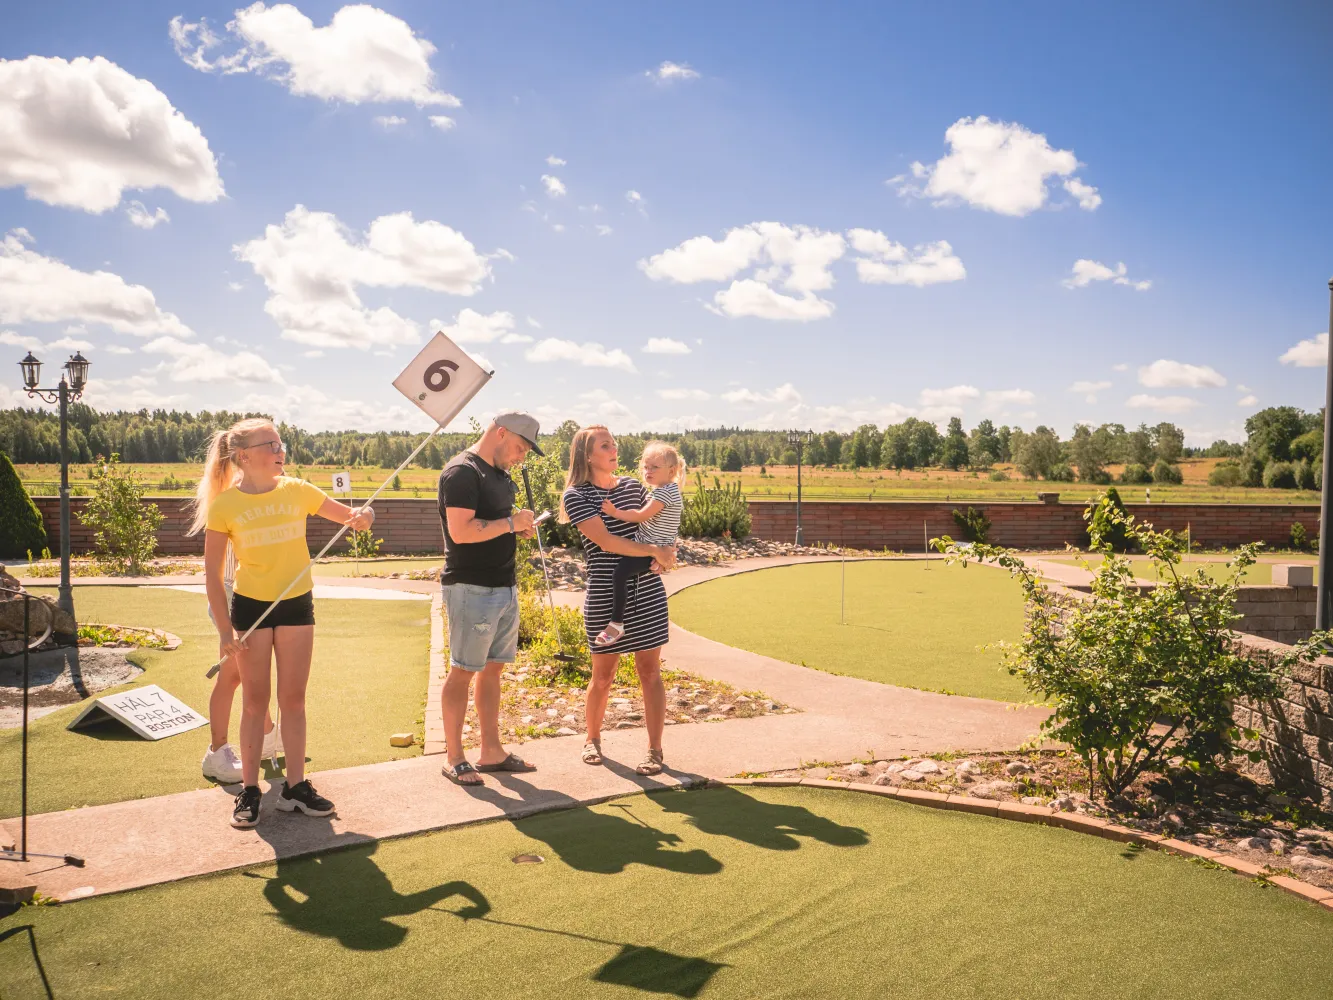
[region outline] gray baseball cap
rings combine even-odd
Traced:
[[[544,457],[544,453],[538,445],[539,424],[536,418],[526,413],[515,411],[500,413],[493,419],[492,424],[496,426],[502,427],[524,439],[537,455]]]

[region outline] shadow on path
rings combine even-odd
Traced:
[[[694,827],[705,833],[728,837],[770,850],[797,850],[801,845],[797,837],[808,837],[833,846],[849,847],[862,846],[869,842],[869,835],[862,829],[843,825],[816,814],[802,806],[769,803],[756,799],[735,787],[723,786],[698,792],[656,796],[654,800],[666,812],[688,815]]]

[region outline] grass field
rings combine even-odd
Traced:
[[[314,662],[307,696],[310,770],[337,768],[417,755],[421,748],[390,748],[390,733],[415,730],[422,711],[428,672],[428,606],[425,602],[329,600],[316,602],[317,631]],[[203,727],[156,742],[143,740],[118,724],[70,733],[64,727],[82,708],[71,705],[31,723],[29,754],[29,808],[32,813],[160,795],[209,786],[200,774],[200,762],[208,744],[209,728]],[[212,684],[203,674],[217,658],[217,639],[202,595],[152,588],[76,587],[73,597],[83,620],[165,628],[184,640],[177,651],[143,651],[132,655],[146,671],[125,688],[156,683],[205,716]],[[19,806],[18,770],[20,731],[0,730],[0,816],[16,816]],[[231,720],[231,737],[235,741],[240,713],[238,693]]]
[[[1080,502],[1095,496],[1100,488],[1086,483],[1063,483],[1024,479],[1008,464],[995,467],[1010,477],[1008,481],[991,482],[986,472],[952,471],[943,469],[905,470],[802,468],[803,497],[810,500],[833,499],[853,500],[946,499],[1034,500],[1038,491],[1060,492],[1065,501]],[[1194,502],[1293,504],[1319,503],[1318,492],[1254,488],[1221,488],[1208,486],[1207,477],[1220,459],[1190,459],[1180,464],[1185,481],[1180,485],[1151,485],[1153,503]],[[753,466],[734,474],[707,468],[700,469],[709,485],[716,476],[726,485],[739,481],[745,494],[753,500],[795,499],[796,468],[787,466]],[[189,463],[134,464],[155,495],[184,495],[192,493],[202,466]],[[435,496],[439,470],[410,468],[401,474],[401,489],[383,494],[390,497]],[[17,465],[31,494],[55,495],[59,475],[58,465]],[[364,467],[351,469],[355,497],[368,497],[394,470]],[[290,467],[289,474],[301,475],[328,491],[332,474],[344,468],[329,466]],[[88,466],[71,466],[71,484],[76,492],[89,486]],[[1143,501],[1144,486],[1117,485],[1126,502]],[[1109,466],[1113,475],[1120,474],[1120,466]],[[693,487],[694,473],[692,469],[687,489]]]
[[[1005,701],[1032,701],[1021,682],[1002,669],[998,652],[979,650],[980,645],[1001,639],[1016,640],[1021,636],[1023,605],[1020,588],[1006,573],[979,566],[965,568],[913,561],[846,562],[846,624],[841,624],[842,564],[832,561],[742,573],[689,588],[671,598],[671,618],[683,627],[714,640],[785,661],[883,683]]]
[[[314,577],[384,577],[390,574],[422,569],[437,568],[443,564],[443,556],[424,557],[363,559],[358,562],[350,560],[341,560],[334,562],[316,564],[312,571]]]
[[[26,909],[0,923],[0,977],[7,1000],[45,997],[30,939],[56,997],[210,998],[437,997],[616,998],[642,994],[722,1000],[836,998],[948,1000],[1022,997],[1040,1000],[1194,997],[1272,999],[1316,996],[1333,973],[1333,913],[1226,872],[1064,830],[919,807],[855,793],[803,788],[717,789],[640,796],[593,807],[397,840],[60,906]],[[545,857],[544,864],[516,865],[510,858],[529,851]]]
[[[1274,563],[1317,563],[1317,556],[1301,554],[1290,554],[1277,557],[1272,557],[1248,567],[1241,581],[1247,585],[1272,585],[1272,568]],[[1176,567],[1180,575],[1191,574],[1202,568],[1211,579],[1220,582],[1230,577],[1230,571],[1223,556],[1213,556],[1206,558],[1194,557],[1187,563],[1183,562]],[[1134,556],[1129,557],[1135,576],[1148,580],[1155,580],[1159,577],[1156,565],[1145,556]],[[1051,557],[1049,561],[1081,566],[1084,560],[1094,572],[1101,563],[1101,555],[1093,554],[1082,560],[1072,556]]]

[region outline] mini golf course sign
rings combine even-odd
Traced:
[[[333,474],[332,479],[332,488],[331,492],[335,495],[350,495],[352,492],[352,483],[350,471],[341,471]]]
[[[147,686],[96,699],[66,727],[70,731],[114,720],[123,723],[141,737],[155,741],[206,725],[208,720],[156,685]]]

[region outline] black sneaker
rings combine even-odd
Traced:
[[[237,828],[252,828],[258,823],[262,795],[260,789],[256,786],[245,786],[235,797],[235,801],[231,825]]]
[[[278,808],[284,811],[293,811],[298,809],[308,815],[320,817],[327,816],[333,813],[335,808],[333,803],[316,792],[308,778],[293,786],[284,786],[276,802]]]

